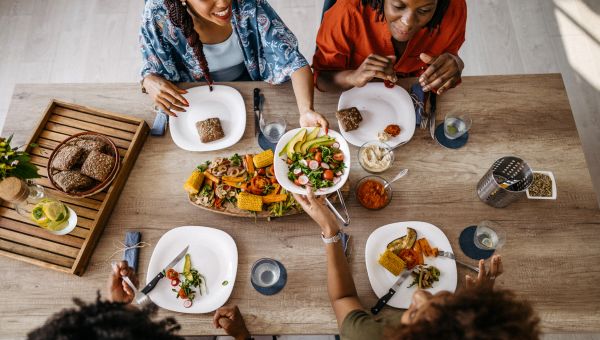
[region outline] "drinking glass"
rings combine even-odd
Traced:
[[[265,288],[270,287],[274,285],[279,281],[280,275],[280,269],[278,264],[275,260],[267,258],[262,258],[255,262],[252,267],[251,272],[251,282],[258,286]]]
[[[445,115],[444,124],[444,133],[447,138],[452,140],[460,137],[469,131],[472,124],[472,120],[469,114],[457,114],[449,113]]]
[[[285,132],[287,127],[285,119],[283,117],[274,115],[265,115],[263,112],[259,123],[261,131],[267,140],[272,143],[277,143],[282,136]]]
[[[474,236],[474,243],[477,248],[484,250],[496,250],[501,248],[505,242],[506,236],[501,226],[495,222],[489,221],[483,221],[478,224]]]

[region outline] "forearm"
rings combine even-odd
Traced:
[[[292,83],[293,88],[299,112],[302,114],[306,112],[314,109],[314,99],[313,76],[310,66],[306,66],[297,70],[291,75]]]
[[[317,87],[321,90],[327,92],[335,92],[344,91],[349,89],[355,86],[352,78],[354,74],[354,70],[345,70],[343,71],[323,71],[319,72],[319,76],[317,78]]]
[[[350,270],[350,268],[344,253],[342,243],[341,241],[326,245],[327,261],[327,271],[328,291],[331,302],[333,303],[338,300],[349,297],[358,297],[357,293]]]

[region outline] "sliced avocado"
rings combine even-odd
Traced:
[[[301,134],[302,136],[299,138],[302,139],[304,134],[306,134],[306,129],[304,128],[300,130],[292,138],[284,147],[279,154],[279,158],[280,157],[287,153],[288,148],[289,148],[291,144],[293,148],[292,142],[294,145],[297,140],[297,136],[298,138]]]
[[[185,257],[184,267],[182,272],[185,277],[189,280],[192,280],[193,278],[190,271],[191,271],[191,259],[189,254],[186,254]]]
[[[307,153],[307,152],[311,147],[316,146],[326,145],[328,146],[333,144],[337,141],[335,139],[329,136],[324,136],[308,141],[303,144],[302,144],[300,152],[303,154]]]
[[[306,140],[307,142],[312,140],[316,139],[320,131],[320,127],[316,127],[308,134]]]
[[[306,135],[301,139],[299,140],[295,143],[293,148],[294,152],[300,152],[300,150],[301,146],[305,143],[306,139]]]
[[[285,148],[285,151],[289,159],[290,157],[290,160],[293,156],[295,148],[295,145],[304,140],[307,130],[303,128],[289,141]]]
[[[412,248],[417,238],[417,232],[411,228],[407,228],[407,235],[396,239],[386,245],[388,250],[389,248],[392,252],[396,253],[403,249],[408,249]]]

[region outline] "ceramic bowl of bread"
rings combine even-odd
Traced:
[[[51,182],[55,188],[69,196],[76,197],[87,197],[98,193],[108,187],[115,177],[120,167],[120,158],[117,147],[109,138],[102,134],[91,132],[85,132],[71,136],[56,147],[50,157],[48,164],[48,174]]]

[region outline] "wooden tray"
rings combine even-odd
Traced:
[[[33,224],[30,220],[18,214],[10,203],[2,202],[0,209],[0,254],[12,258],[47,268],[77,275],[83,274],[93,250],[116,203],[149,131],[149,127],[144,120],[88,107],[52,100],[29,142],[38,146],[26,148],[32,158],[32,162],[38,166],[41,177],[34,182],[41,185],[51,194],[63,201],[78,214],[78,222],[76,227],[69,235],[60,236],[54,235]],[[48,160],[54,149],[64,140],[75,134],[89,131],[102,133],[110,138],[117,147],[121,160],[121,168],[110,185],[99,193],[87,198],[76,198],[67,196],[54,188],[49,180],[47,170]]]

